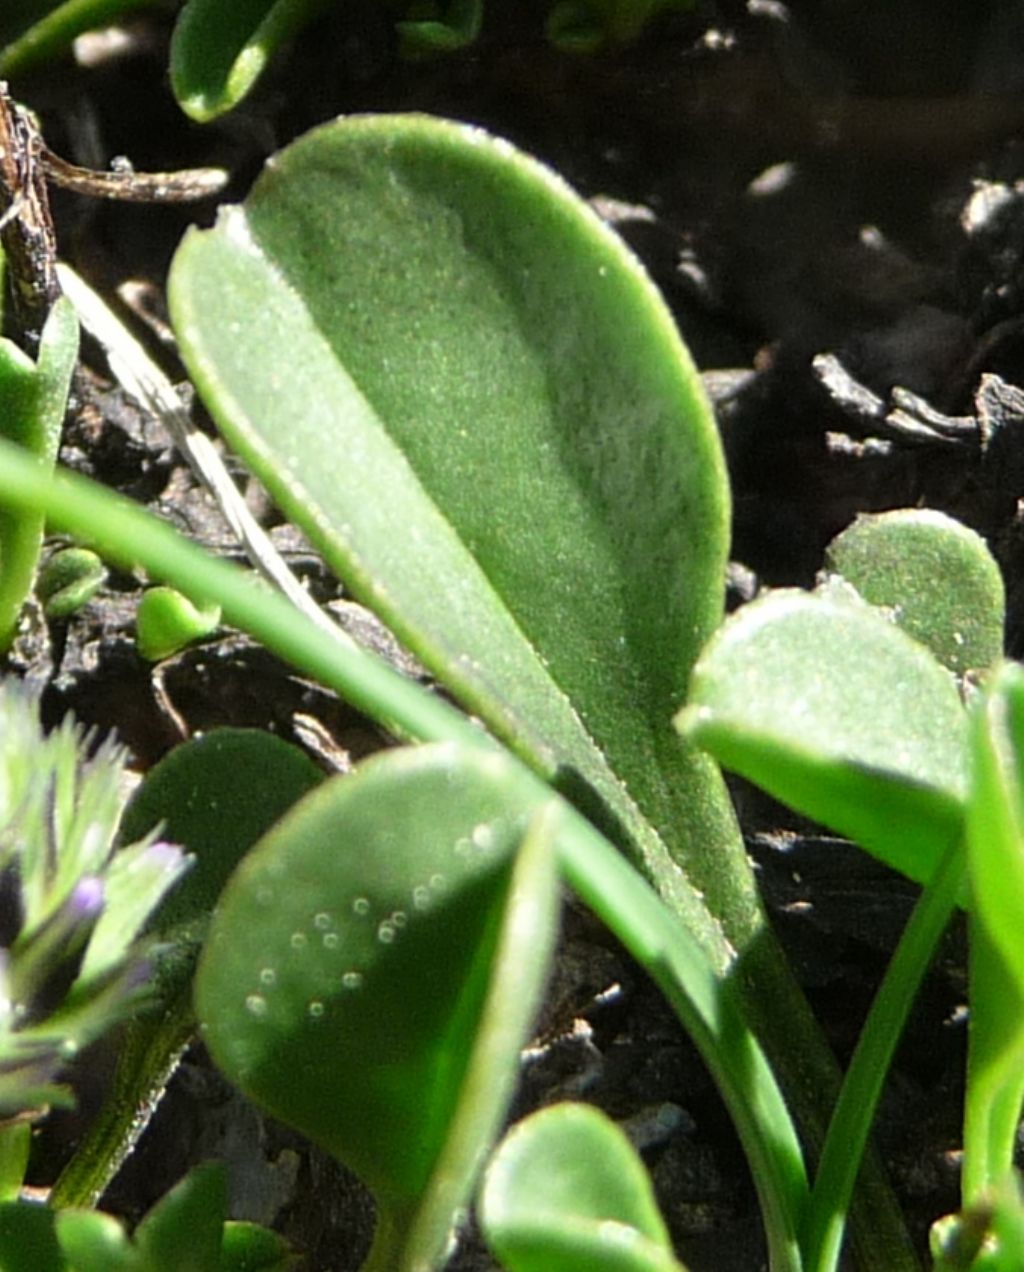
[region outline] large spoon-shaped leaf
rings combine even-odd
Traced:
[[[698,379],[662,300],[627,249],[552,172],[479,130],[414,115],[346,118],[313,131],[273,159],[243,206],[224,209],[215,229],[186,237],[172,270],[171,301],[183,351],[201,393],[226,434],[356,594],[379,613],[467,707],[532,764],[595,811],[594,790],[652,876],[722,961],[724,951],[651,826],[672,843],[720,913],[731,909],[717,880],[728,862],[744,890],[745,864],[715,770],[675,738],[669,722],[699,648],[720,619],[728,511],[721,451]],[[739,926],[756,926],[748,888]]]
[[[698,378],[663,301],[621,242],[552,172],[481,131],[425,117],[344,119],[315,130],[273,159],[243,207],[224,210],[215,230],[187,237],[171,270],[170,299],[183,352],[200,391],[222,429],[360,599],[377,611],[467,709],[604,828],[651,880],[720,974],[744,961],[741,993],[812,1139],[831,1086],[833,1064],[764,920],[746,855],[717,767],[673,733],[670,714],[685,697],[692,661],[721,618],[729,502],[720,446]],[[871,1245],[892,1213],[880,1193],[871,1206]]]
[[[223,1071],[258,1102],[352,1166],[375,1192],[381,1214],[370,1267],[392,1271],[435,1266],[455,1213],[466,1197],[508,1100],[523,1040],[543,981],[555,925],[557,893],[550,839],[530,784],[507,759],[442,744],[379,756],[308,796],[262,840],[228,884],[201,961],[196,999],[206,1043]]]
[[[599,1110],[582,1104],[557,1104],[522,1121],[505,1138],[488,1167],[479,1207],[481,1226],[489,1245],[509,1272],[666,1272],[684,1272],[676,1259],[644,1165],[622,1131]]]
[[[992,666],[1002,654],[1005,599],[1001,572],[980,536],[960,522],[931,509],[907,509],[859,518],[830,544],[825,561],[829,569],[843,576],[872,605],[889,607],[897,624],[929,648],[936,659],[958,675]]]
[[[961,829],[966,782],[966,717],[952,676],[921,645],[864,603],[788,591],[775,593],[744,608],[723,627],[695,668],[690,703],[678,717],[679,726],[727,767],[752,780],[780,800],[848,836],[892,866],[919,881],[928,880],[941,854]]]

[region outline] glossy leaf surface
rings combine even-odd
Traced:
[[[928,879],[940,854],[961,829],[966,788],[966,719],[953,678],[923,647],[867,605],[786,590],[744,607],[711,642],[695,669],[689,706],[679,715],[679,726],[727,767],[743,775],[780,800],[853,839],[887,863],[919,881]]]
[[[717,773],[673,736],[668,717],[684,695],[691,662],[720,618],[728,507],[721,453],[699,381],[660,297],[626,248],[552,172],[481,131],[414,115],[344,119],[317,129],[274,158],[243,206],[223,209],[216,229],[186,237],[172,271],[171,302],[183,351],[202,395],[227,436],[360,599],[373,608],[472,713],[633,847],[648,873],[714,949],[716,937],[651,825],[667,838],[711,897],[728,860],[734,881],[746,868]]]
[[[222,1070],[252,1098],[354,1168],[376,1194],[380,1215],[372,1267],[395,1269],[433,1266],[505,1107],[525,1032],[534,1011],[553,939],[557,897],[550,836],[533,826],[534,790],[505,759],[442,744],[378,756],[308,796],[265,837],[236,873],[222,898],[198,972],[196,1000],[205,1041]]]
[[[509,1272],[642,1272],[683,1272],[676,1260],[645,1167],[621,1130],[599,1110],[583,1104],[556,1104],[520,1122],[503,1141],[489,1165],[479,1203],[479,1218],[486,1241]]]
[[[925,645],[942,664],[958,675],[992,666],[1002,655],[1005,601],[1002,575],[981,537],[958,521],[932,510],[912,509],[861,517],[830,544],[826,557],[827,568],[846,578],[870,604],[889,607],[897,624]]]
[[[179,16],[171,45],[171,82],[176,97],[184,112],[203,123],[231,109],[248,93],[265,68],[278,46],[329,5],[330,0],[188,0]]]

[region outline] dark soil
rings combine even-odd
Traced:
[[[483,39],[466,54],[420,65],[398,61],[390,23],[375,0],[356,0],[316,23],[277,62],[251,102],[203,130],[184,121],[165,84],[169,18],[140,18],[121,54],[90,69],[69,62],[11,86],[41,116],[52,149],[94,167],[123,152],[141,169],[219,163],[234,173],[229,197],[241,197],[268,153],[339,112],[419,109],[485,125],[553,164],[621,230],[665,292],[717,404],[735,492],[733,604],[768,584],[811,584],[828,540],[859,512],[922,504],[952,513],[986,536],[1007,577],[1009,654],[1024,653],[1024,449],[1024,309],[1024,10],[1012,0],[720,0],[660,21],[633,47],[591,58],[569,57],[544,43],[541,3],[490,4]],[[568,910],[558,977],[515,1112],[562,1095],[584,1095],[626,1123],[645,1153],[681,1255],[696,1272],[750,1272],[764,1260],[755,1196],[727,1118],[695,1053],[655,991],[586,915]],[[188,734],[223,724],[260,726],[308,747],[326,764],[388,744],[375,727],[238,635],[227,634],[151,669],[135,655],[130,625],[140,580],[114,573],[100,596],[66,626],[34,629],[11,663],[42,686],[48,721],[71,709],[86,723],[118,732],[143,770]],[[232,1094],[196,1048],[181,1066],[154,1121],[104,1203],[134,1220],[195,1161],[218,1155],[231,1163],[236,1210],[286,1231],[315,1272],[357,1268],[373,1225],[368,1201],[352,1179]],[[773,916],[840,1058],[846,1058],[912,901],[912,889],[848,846],[828,841],[746,789],[736,793]],[[964,1042],[964,949],[954,931],[926,984],[888,1086],[876,1141],[923,1253],[930,1222],[955,1207]],[[134,496],[226,555],[235,551],[221,523],[162,433],[109,384],[101,357],[90,348],[63,459]],[[55,204],[64,256],[105,294],[139,279],[159,315],[166,267],[183,228],[213,211],[98,205],[60,194]],[[36,1184],[51,1181],[82,1123],[65,1117],[41,1129],[33,1171]],[[278,529],[296,569],[323,600],[337,592],[315,557],[283,526]],[[101,1048],[78,1068],[84,1109],[88,1111],[108,1059]],[[464,1271],[492,1266],[468,1233],[451,1266]],[[179,378],[172,348],[151,342]]]

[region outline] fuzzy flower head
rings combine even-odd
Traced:
[[[82,1048],[127,1014],[145,989],[150,970],[134,944],[147,918],[190,863],[179,848],[150,838],[115,851],[115,836],[122,808],[123,750],[108,740],[93,748],[91,738],[69,720],[46,736],[41,729],[37,701],[17,681],[0,681],[0,1119],[48,1104],[69,1102],[68,1092],[53,1081],[60,1070]]]

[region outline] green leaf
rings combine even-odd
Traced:
[[[971,712],[972,780],[966,823],[972,903],[970,934],[970,994],[971,1012],[964,1143],[963,1193],[966,1204],[974,1204],[1011,1169],[1024,1088],[1024,952],[1019,938],[1024,910],[1024,788],[1021,783],[1024,740],[1024,668],[1006,663],[994,675]]]
[[[689,704],[676,720],[680,728],[728,768],[738,772],[790,806],[853,839],[888,864],[919,881],[927,881],[946,846],[960,833],[966,789],[966,719],[953,678],[922,646],[865,604],[784,590],[746,606],[723,627],[695,667]]]
[[[525,1032],[534,1012],[552,945],[557,899],[550,835],[533,823],[534,787],[505,759],[442,744],[378,756],[309,795],[265,837],[233,877],[218,908],[197,976],[196,1001],[203,1037],[218,1065],[246,1094],[354,1168],[374,1192],[381,1211],[371,1266],[391,1270],[434,1266],[508,1101]]]
[[[298,1264],[298,1258],[292,1254],[286,1241],[277,1234],[257,1224],[232,1220],[224,1225],[221,1255],[220,1272],[287,1272]]]
[[[330,0],[188,0],[177,20],[172,40],[170,69],[172,88],[183,111],[198,122],[207,122],[233,108],[245,97],[263,72],[276,49],[329,5]]]
[[[36,586],[36,594],[43,604],[46,617],[51,620],[62,620],[70,617],[90,601],[106,580],[107,572],[99,556],[90,550],[81,548],[65,548],[53,553],[40,571]]]
[[[162,906],[153,925],[163,935],[204,922],[212,910],[231,872],[255,843],[300,798],[324,779],[321,770],[297,747],[260,730],[222,728],[181,745],[151,769],[126,806],[118,833],[122,843],[142,839],[160,826],[163,838],[183,846],[195,857],[195,866]]]
[[[443,4],[417,4],[405,6],[417,15],[396,23],[400,41],[400,51],[403,56],[414,59],[457,51],[476,41],[482,28],[483,0],[446,0]]]
[[[42,333],[37,362],[33,362],[9,340],[0,340],[0,435],[21,444],[42,463],[51,467],[56,459],[71,380],[77,360],[79,334],[78,323],[69,301],[63,298],[55,304]],[[21,608],[32,586],[42,542],[44,523],[42,515],[14,514],[0,511],[0,652],[9,646]]]
[[[0,1126],[0,1202],[16,1201],[23,1183],[28,1163],[32,1131],[31,1123],[27,1121],[10,1121]]]
[[[593,53],[606,45],[628,43],[636,39],[648,23],[660,13],[686,10],[693,7],[694,0],[560,0],[552,8],[546,23],[546,35],[553,44],[566,51],[576,53]]]
[[[112,1216],[96,1211],[69,1209],[58,1211],[56,1218],[56,1228],[61,1249],[75,1272],[147,1272],[121,1223]]]
[[[67,1263],[59,1247],[54,1226],[54,1213],[41,1205],[19,1202],[0,1202],[0,1267],[5,1272],[67,1272]]]
[[[194,1169],[150,1210],[135,1231],[134,1240],[146,1272],[219,1272],[223,1225],[227,1207],[227,1186],[225,1169],[221,1163],[207,1163]]]
[[[215,230],[187,235],[174,264],[169,292],[182,349],[200,391],[224,432],[356,595],[377,612],[474,715],[625,844],[722,964],[725,948],[665,849],[668,841],[729,926],[737,892],[743,894],[733,940],[740,947],[759,920],[742,850],[717,771],[674,737],[668,720],[685,691],[691,663],[721,617],[729,505],[719,443],[697,375],[659,295],[621,241],[548,169],[479,130],[414,115],[346,118],[315,130],[274,158],[243,206],[224,209]]]
[[[62,52],[83,32],[111,25],[119,18],[129,13],[162,4],[162,0],[36,0],[5,0],[0,14],[0,76],[14,76]]]
[[[912,509],[859,517],[852,526],[832,541],[826,555],[826,567],[846,579],[872,605],[889,607],[897,624],[928,647],[939,662],[958,675],[991,667],[1002,655],[1005,601],[1002,576],[983,539],[960,522],[932,510]]]
[[[1024,919],[1024,668],[1007,662],[999,670],[972,712],[971,729],[973,780],[967,815],[968,846],[972,894],[976,911],[985,924],[1024,994],[1024,948],[1021,941],[1021,924]]]
[[[139,602],[136,620],[136,643],[140,656],[149,661],[159,661],[178,652],[192,642],[203,639],[215,631],[221,616],[220,607],[214,603],[198,607],[175,589],[164,586],[148,588]]]
[[[718,768],[672,733],[670,714],[684,697],[693,659],[721,618],[729,503],[719,441],[697,376],[664,304],[619,239],[549,170],[478,130],[415,116],[344,119],[316,130],[274,158],[244,206],[226,211],[214,231],[190,234],[176,256],[169,293],[181,347],[201,395],[232,444],[263,477],[278,504],[309,533],[353,593],[379,613],[467,710],[597,823],[653,883],[720,975],[743,960],[743,1009],[764,1040],[795,1108],[828,1101],[830,1061],[766,922]],[[884,1199],[871,1206],[870,1244],[877,1242]]]
[[[153,768],[135,792],[121,816],[119,841],[145,840],[161,827],[164,838],[183,845],[193,857],[192,868],[150,920],[149,931],[158,935],[157,984],[159,1008],[132,1021],[123,1036],[116,1074],[104,1105],[55,1186],[54,1195],[61,1205],[94,1205],[145,1126],[195,1026],[190,990],[198,948],[205,936],[210,915],[226,881],[246,852],[298,799],[322,780],[321,772],[297,747],[257,730],[221,729],[179,746]],[[122,849],[114,858],[114,887],[128,902],[139,897],[134,876],[138,869],[160,864]]]
[[[481,1227],[489,1246],[509,1272],[656,1272],[683,1272],[676,1259],[645,1168],[623,1132],[604,1113],[582,1104],[556,1104],[520,1122],[501,1143],[487,1170],[478,1208]]]

